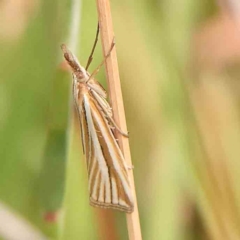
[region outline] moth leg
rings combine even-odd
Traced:
[[[87,64],[85,70],[86,68],[86,72],[91,63],[93,59],[93,55],[98,41],[99,31],[99,24],[98,22],[96,35],[93,47],[89,57],[88,60]]]
[[[92,91],[93,96],[95,96],[94,100],[97,102],[97,106],[101,113],[102,113],[103,117],[109,120],[113,126],[109,126],[112,128],[113,127],[122,135],[126,137],[129,137],[128,133],[123,132],[118,126],[115,122],[112,117],[109,113],[108,109],[106,107],[98,97],[97,97],[98,95],[93,92],[95,91]]]
[[[129,138],[129,132],[127,133],[123,132],[118,126],[111,116],[110,116],[108,112],[102,104],[101,102],[100,102],[96,99],[100,106],[99,108],[101,112],[102,111],[103,113],[105,118],[106,118],[110,121],[113,126],[110,126],[110,128],[114,130],[115,129],[122,135],[128,138]]]
[[[129,170],[133,170],[134,169],[134,165],[130,166],[127,166],[128,171]]]
[[[108,115],[108,113],[105,113],[107,118],[110,120],[111,124],[113,124],[114,128],[122,135],[128,138],[129,138],[129,132],[127,133],[123,132],[117,125],[111,116]]]
[[[99,65],[93,72],[90,76],[88,80],[87,81],[87,82],[91,80],[99,71],[100,69],[104,64],[106,60],[110,55],[115,45],[115,38],[113,38],[113,40],[111,44],[110,48],[107,54],[104,58],[103,60]]]

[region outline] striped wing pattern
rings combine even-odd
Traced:
[[[102,86],[81,66],[77,59],[66,46],[64,43],[61,46],[65,59],[72,70],[73,80],[73,94],[80,121],[82,143],[83,147],[83,151],[86,156],[88,171],[89,182],[90,202],[91,205],[106,208],[112,208],[128,212],[132,212],[134,207],[132,195],[128,178],[127,167],[121,151],[112,131],[112,126],[114,126],[123,136],[128,135],[123,132],[118,127],[112,118],[112,111],[106,100],[106,92]],[[113,45],[112,46],[109,53],[111,52]]]
[[[90,202],[91,205],[106,208],[112,208],[128,212],[133,212],[133,203],[131,191],[129,183],[126,164],[121,151],[111,129],[110,125],[106,117],[99,107],[98,103],[93,97],[89,91],[85,91],[77,102],[80,104],[79,109],[80,114],[83,145],[85,151],[87,162],[89,182]]]

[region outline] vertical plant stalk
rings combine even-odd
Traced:
[[[71,22],[69,28],[69,37],[68,41],[70,48],[76,51],[78,43],[78,38],[80,30],[81,9],[81,0],[72,0],[72,6],[70,20]],[[69,159],[71,154],[70,153],[72,150],[71,146],[72,144],[72,140],[74,137],[74,117],[72,103],[72,89],[69,94],[70,97],[69,102],[69,112],[68,127],[67,136],[68,134],[67,147],[67,159]],[[66,64],[65,62],[64,60],[64,64]]]
[[[70,30],[69,35],[69,40],[68,44],[71,49],[73,52],[77,52],[77,48],[78,44],[80,27],[81,21],[81,0],[72,0],[71,18]]]
[[[119,74],[116,52],[116,48],[114,47],[110,55],[107,59],[105,65],[106,72],[108,83],[109,95],[114,116],[114,119],[118,125],[125,133],[127,129],[121,89]],[[109,50],[114,37],[113,30],[112,20],[110,8],[109,0],[96,0],[97,4],[101,38],[102,48],[104,55],[105,56]],[[134,181],[133,173],[130,169],[128,172],[134,200],[134,212],[126,214],[128,231],[129,237],[130,240],[142,240],[137,202]],[[128,138],[124,137],[120,134],[116,132],[120,147],[124,155],[126,161],[129,166],[132,166],[129,144]]]
[[[81,13],[81,0],[72,0],[71,13],[70,20],[69,33],[69,37],[68,41],[69,45],[74,52],[76,52],[77,47],[79,38]],[[69,96],[70,96],[69,103],[69,112],[68,129],[68,133],[67,150],[68,148],[67,155],[68,160],[70,155],[71,150],[72,140],[74,137],[74,117],[72,103],[72,91],[71,89]],[[66,64],[65,62],[64,60],[64,64]]]
[[[80,0],[72,0],[71,3],[71,8],[69,30],[68,43],[72,50],[76,51],[78,43],[81,21],[80,23],[81,15],[81,5],[82,1]],[[66,158],[67,166],[69,163],[72,155],[73,149],[73,144],[75,132],[74,129],[75,128],[74,123],[74,114],[72,104],[72,89],[69,93],[69,105],[68,120],[67,137],[66,146],[67,144]],[[59,239],[64,239],[64,236],[66,229],[65,209],[64,209],[59,222],[59,229],[58,227],[59,235]],[[67,66],[65,61],[63,61],[61,66],[64,70],[68,71]],[[66,169],[65,186],[65,190],[66,192],[68,178],[67,174],[67,170]],[[63,206],[64,204],[65,206],[66,198],[66,194],[64,194]]]

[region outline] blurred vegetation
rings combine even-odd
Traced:
[[[164,0],[159,1],[155,0],[123,1],[112,0],[111,4],[122,88],[128,126],[143,238],[149,240],[181,240],[202,239],[225,240],[240,239],[240,200],[239,167],[240,147],[239,72],[240,48],[239,19],[235,17],[236,11],[233,0],[230,9],[228,1],[186,0],[182,1]],[[0,45],[1,51],[0,68],[0,203],[5,204],[17,216],[28,221],[31,228],[36,229],[48,239],[74,240],[83,239],[89,240],[96,239],[127,239],[127,232],[124,214],[115,211],[99,210],[89,206],[88,200],[86,168],[81,145],[78,119],[76,119],[71,97],[71,76],[64,68],[60,47],[61,42],[72,45],[71,32],[73,27],[73,6],[78,7],[75,11],[80,18],[79,26],[75,26],[77,34],[75,49],[81,63],[85,66],[92,47],[96,31],[97,19],[96,2],[87,0],[57,1],[38,0],[0,1]],[[99,42],[90,69],[91,73],[102,59],[101,45]],[[103,67],[97,78],[107,89]],[[7,239],[4,232],[0,228],[0,239]],[[0,226],[6,218],[0,216]]]

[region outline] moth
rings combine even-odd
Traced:
[[[122,135],[127,136],[116,124],[113,119],[112,109],[106,99],[107,95],[105,90],[98,81],[94,79],[94,77],[106,59],[111,53],[112,50],[115,45],[114,40],[107,55],[103,61],[95,71],[90,75],[87,69],[92,59],[93,52],[96,45],[97,37],[96,37],[93,49],[88,61],[86,69],[82,67],[77,59],[71,51],[63,43],[61,46],[64,56],[64,57],[71,69],[73,78],[73,95],[80,122],[82,145],[84,154],[86,157],[88,176],[88,185],[90,197],[90,205],[98,207],[116,209],[130,213],[134,210],[133,198],[128,177],[128,168],[115,136],[113,130],[119,131]]]

